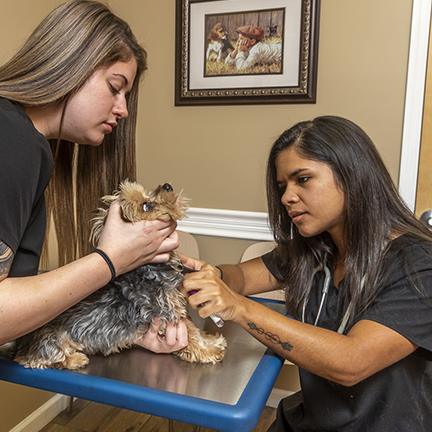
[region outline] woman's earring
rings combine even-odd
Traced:
[[[293,222],[291,222],[290,231],[290,240],[294,239],[293,238]]]

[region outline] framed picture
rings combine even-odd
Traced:
[[[319,18],[320,0],[176,0],[176,77],[175,106],[201,105],[260,104],[316,103]]]

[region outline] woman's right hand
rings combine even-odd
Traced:
[[[235,292],[224,283],[221,278],[221,270],[203,261],[195,259],[179,254],[183,265],[196,271],[185,275],[182,286],[178,288],[182,294],[187,298],[191,307],[195,309],[199,309],[198,313],[200,317],[205,318],[214,314],[225,320],[234,320],[237,314],[237,310],[243,301],[244,297]]]
[[[197,271],[201,270],[204,267],[209,264],[207,262],[197,259],[189,257],[179,252],[179,256],[183,265],[188,268]]]
[[[109,256],[115,267],[117,275],[119,275],[134,269],[137,267],[151,262],[156,263],[167,262],[169,259],[169,252],[179,246],[178,236],[175,231],[177,224],[175,220],[165,221],[160,220],[150,221],[141,221],[132,223],[124,221],[121,216],[120,202],[113,202],[110,207],[108,215],[97,246]]]

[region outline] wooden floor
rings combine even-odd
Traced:
[[[173,429],[171,430],[167,419],[96,403],[83,400],[76,400],[73,404],[73,408],[70,414],[67,409],[61,413],[39,432],[199,432],[214,432],[214,429],[202,428],[198,429],[196,426],[178,422],[172,422]],[[266,432],[276,415],[276,409],[266,406],[256,427],[252,432]]]

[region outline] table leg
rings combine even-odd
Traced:
[[[68,407],[68,414],[72,414],[73,410],[73,406],[74,398],[73,396],[69,396]]]

